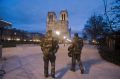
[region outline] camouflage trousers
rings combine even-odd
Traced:
[[[75,71],[76,61],[78,62],[80,69],[81,70],[83,70],[83,66],[80,58],[81,58],[81,54],[72,54],[72,65],[71,70]]]
[[[54,76],[55,74],[55,62],[56,58],[54,54],[54,56],[52,55],[50,56],[46,56],[48,57],[44,56],[43,58],[44,62],[44,75],[47,76],[48,76],[49,64],[50,61],[51,65],[51,75]]]

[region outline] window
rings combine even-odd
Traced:
[[[53,15],[49,15],[49,21],[51,21],[52,23],[53,19]]]
[[[65,14],[62,14],[62,19],[63,21],[66,20]]]

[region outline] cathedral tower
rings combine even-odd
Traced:
[[[57,19],[55,12],[48,12],[47,18],[46,29],[46,33],[48,30],[52,30],[53,31],[53,35],[54,33],[56,37],[56,35],[55,32],[58,31],[60,32],[60,35],[57,37],[61,40],[64,40],[63,36],[64,37],[65,37],[69,39],[70,37],[70,32],[68,18],[68,14],[67,10],[63,10],[60,12],[60,16],[58,20]]]
[[[47,29],[45,30],[49,31],[47,30],[52,30],[56,29],[56,23],[57,19],[56,21],[56,16],[55,12],[48,12],[47,21]]]
[[[58,27],[61,27],[62,33],[63,35],[69,38],[69,29],[68,31],[69,27],[68,18],[68,14],[67,10],[62,10],[60,13],[60,18],[59,22],[60,26]]]
[[[62,10],[60,13],[60,20],[63,21],[68,21],[68,14],[67,10]]]

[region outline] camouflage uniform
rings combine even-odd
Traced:
[[[83,45],[83,40],[79,37],[77,33],[75,33],[72,43],[73,44],[69,46],[68,49],[69,53],[68,54],[71,58],[72,56],[72,65],[71,70],[74,71],[75,71],[76,59],[78,63],[82,74],[83,72],[84,74],[84,71],[82,63],[80,57],[81,59],[81,52]]]
[[[52,31],[48,31],[47,35],[45,37],[42,41],[41,46],[41,48],[43,52],[44,68],[44,73],[45,77],[48,77],[48,73],[49,61],[51,62],[51,76],[54,77],[55,77],[55,62],[56,58],[55,54],[57,51],[59,47],[58,45],[58,41],[56,40],[54,40],[56,39],[52,37]]]

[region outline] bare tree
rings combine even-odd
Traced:
[[[103,17],[99,15],[95,15],[95,14],[89,18],[84,28],[84,34],[87,34],[90,38],[95,39],[97,39],[95,38],[99,36],[104,33],[105,33],[104,30],[106,27],[107,29],[107,23],[105,23]]]
[[[104,6],[104,14],[106,17],[106,19],[109,25],[111,31],[114,32],[114,30],[113,30],[111,22],[108,15],[108,10],[107,12],[108,5],[107,0],[103,0]]]
[[[108,1],[107,0],[103,0],[104,8],[104,14],[106,17],[107,22],[108,22],[110,30],[113,32],[115,32],[115,29],[114,31],[113,27],[114,25],[117,29],[117,25],[119,28],[120,24],[119,25],[120,21],[120,0],[115,0],[113,3],[112,7],[109,7],[108,6]],[[109,8],[109,10],[107,9]]]

